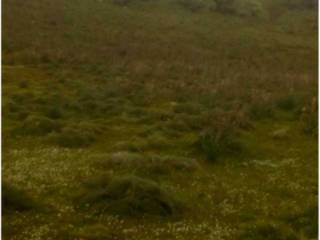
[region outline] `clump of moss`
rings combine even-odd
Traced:
[[[7,183],[2,182],[2,206],[5,214],[6,213],[7,213],[15,211],[25,211],[33,209],[36,205],[34,201],[28,194],[21,190]]]
[[[123,176],[121,177],[115,177],[111,178],[105,177],[95,179],[90,182],[85,189],[84,193],[77,198],[77,203],[79,207],[89,209],[98,214],[110,214],[126,216],[140,216],[144,215],[157,216],[171,216],[179,212],[180,208],[180,204],[172,194],[163,189],[156,183],[152,181],[134,176]]]

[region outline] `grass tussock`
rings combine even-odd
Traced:
[[[78,148],[90,146],[92,144],[96,141],[100,132],[99,127],[90,123],[82,122],[77,124],[72,124],[63,128],[62,129],[59,133],[54,134],[52,137],[53,141],[59,146],[69,148]]]
[[[241,153],[244,151],[244,145],[239,141],[238,137],[230,132],[226,131],[220,132],[222,131],[217,131],[213,129],[209,129],[209,130],[202,132],[198,139],[196,144],[199,150],[204,153],[204,154],[208,160],[213,162],[217,160],[221,156],[231,155]]]
[[[60,130],[61,128],[61,123],[57,121],[51,119],[44,116],[35,115],[31,115],[26,118],[22,123],[15,131],[15,133],[24,135],[39,136],[44,136],[49,134]]]
[[[163,216],[171,216],[177,214],[179,211],[179,202],[175,199],[174,195],[161,188],[158,184],[152,181],[134,176],[125,176],[121,177],[115,177],[110,179],[100,178],[92,180],[89,185],[91,187],[86,189],[83,195],[76,200],[79,205],[92,211],[99,214],[112,214],[125,216],[140,217],[144,215]]]

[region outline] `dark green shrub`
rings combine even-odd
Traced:
[[[27,117],[21,125],[15,131],[16,133],[21,134],[32,135],[39,136],[43,136],[53,132],[58,131],[61,129],[61,123],[43,116],[32,115]]]
[[[59,119],[63,117],[63,113],[62,109],[58,106],[53,106],[49,108],[48,108],[45,113],[46,116],[51,119]]]
[[[21,81],[19,84],[19,87],[23,89],[28,88],[29,84],[27,80],[23,80],[25,81]]]
[[[201,133],[198,140],[196,144],[202,153],[203,152],[208,160],[213,161],[217,160],[221,155],[226,155],[243,152],[243,146],[237,138],[232,130],[224,129],[219,129],[215,128],[211,129],[205,131]]]
[[[107,177],[97,178],[93,180],[88,184],[87,184],[83,194],[80,195],[76,200],[79,207],[91,210],[99,214],[112,214],[126,216],[137,216],[146,215],[165,216],[169,216],[179,212],[180,209],[178,201],[169,193],[161,188],[158,184],[152,181],[133,176],[126,176],[122,177],[107,178]]]
[[[14,211],[24,211],[33,209],[36,205],[33,199],[27,195],[24,191],[20,190],[13,186],[7,183],[2,182],[2,208],[5,214]]]
[[[258,120],[269,119],[274,117],[274,108],[273,104],[269,103],[264,103],[264,102],[262,103],[256,103],[251,106],[250,111],[250,115],[253,120]]]
[[[282,98],[277,101],[277,106],[281,109],[286,111],[290,111],[295,110],[298,106],[299,102],[296,96],[292,95],[289,95]]]
[[[74,124],[63,128],[59,133],[54,136],[55,142],[60,146],[70,148],[76,148],[85,147],[90,145],[96,141],[97,137],[100,132],[97,126],[87,123],[81,123],[77,124]]]
[[[9,101],[3,101],[3,112],[4,114],[13,113],[18,113],[21,109],[20,104],[19,104],[12,100],[7,100]]]

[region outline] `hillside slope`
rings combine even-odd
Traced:
[[[237,12],[225,12],[208,5],[192,5],[194,1],[165,0],[161,1],[133,1],[37,0],[28,1],[8,0],[3,2],[3,63],[2,67],[3,153],[3,180],[6,212],[3,212],[3,239],[146,239],[250,239],[315,239],[317,235],[317,86],[317,17],[313,9],[263,5],[263,14],[242,15]]]

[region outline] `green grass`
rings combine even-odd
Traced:
[[[125,6],[106,1],[58,0],[54,2],[46,0],[29,2],[8,1],[4,2],[3,51],[3,127],[3,180],[20,190],[13,192],[14,205],[43,206],[50,211],[42,211],[36,207],[23,211],[12,211],[4,214],[4,239],[137,239],[141,240],[170,239],[315,239],[317,187],[317,54],[316,14],[311,9],[279,9],[270,13],[277,15],[260,18],[244,17],[203,7],[194,7],[192,1],[131,1]]]

